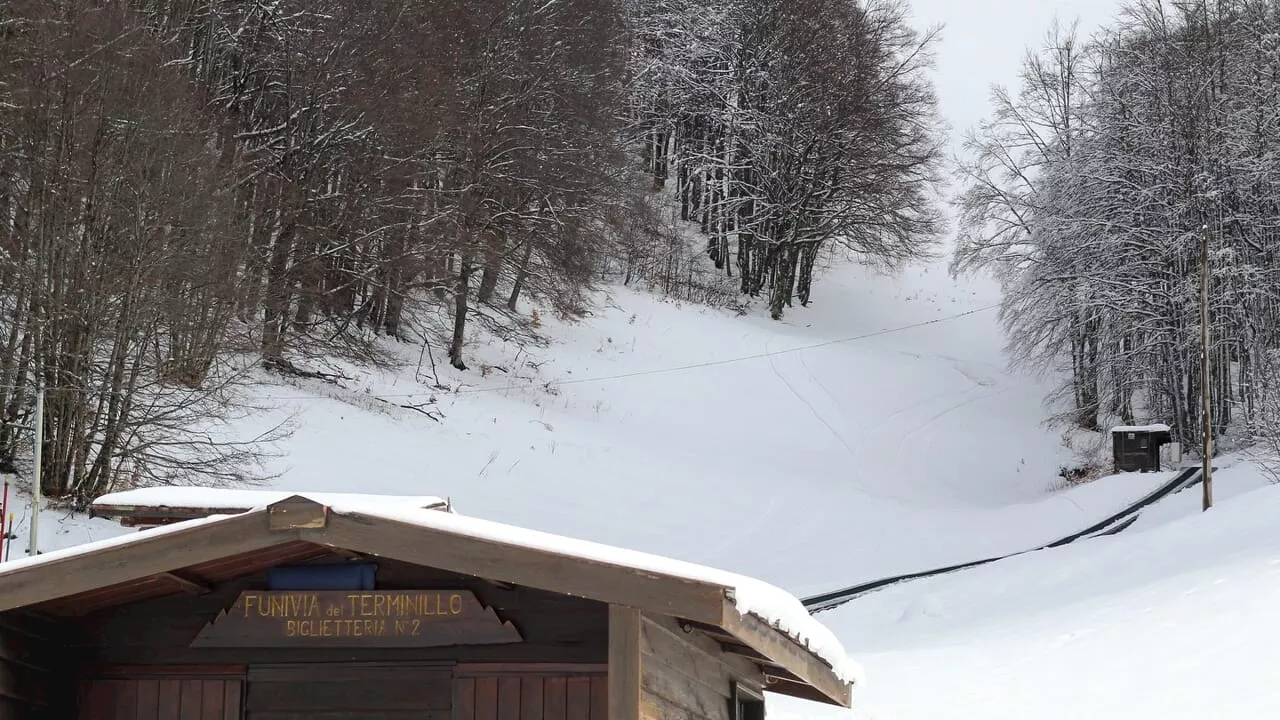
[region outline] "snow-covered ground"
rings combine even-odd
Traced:
[[[1050,491],[1066,458],[1059,435],[1043,426],[1045,383],[1008,371],[993,307],[997,292],[985,281],[953,281],[936,265],[889,279],[846,267],[820,279],[812,308],[792,310],[784,321],[666,302],[644,293],[614,287],[586,322],[570,325],[542,317],[551,345],[527,351],[493,340],[469,348],[472,372],[453,372],[436,353],[441,380],[460,392],[435,392],[419,380],[431,374],[419,347],[403,346],[406,368],[385,374],[345,367],[345,389],[315,381],[263,385],[254,391],[279,409],[242,428],[247,434],[295,414],[298,430],[282,447],[274,489],[446,496],[460,513],[670,556],[758,577],[802,596],[892,574],[1029,549],[1105,517],[1160,484],[1168,474],[1116,476],[1063,492]],[[881,591],[822,615],[866,669],[870,685],[855,697],[858,718],[1201,717],[1210,706],[1230,717],[1249,717],[1271,699],[1263,673],[1278,667],[1262,609],[1275,586],[1279,539],[1263,521],[1280,499],[1249,466],[1222,471],[1223,507],[1200,518],[1194,491],[1160,504],[1124,534]],[[112,523],[45,513],[41,548],[50,549],[123,532]],[[815,705],[776,700],[772,713],[808,717],[829,712]],[[404,407],[433,401],[441,422]]]
[[[1280,697],[1273,678],[1280,667],[1280,617],[1274,605],[1280,594],[1280,536],[1274,519],[1280,515],[1280,487],[1271,486],[1251,465],[1223,469],[1216,477],[1218,503],[1211,512],[1200,514],[1200,490],[1188,490],[1150,509],[1135,526],[1121,534],[1000,561],[974,569],[896,586],[820,615],[867,668],[869,682],[856,699],[855,717],[876,720],[930,718],[1035,719],[1118,718],[1133,719],[1270,718],[1280,716]],[[775,719],[848,717],[844,714],[778,698],[772,710]]]

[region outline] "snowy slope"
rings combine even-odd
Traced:
[[[530,351],[498,343],[470,348],[473,357],[509,371],[458,373],[439,361],[442,382],[465,385],[459,394],[434,393],[416,380],[420,348],[404,346],[405,370],[377,375],[350,368],[346,391],[317,382],[259,388],[281,410],[261,426],[296,412],[299,429],[285,447],[276,488],[449,496],[463,513],[668,555],[753,574],[803,595],[874,577],[1030,547],[1086,524],[1154,486],[1155,478],[1142,478],[1123,488],[1086,488],[1072,501],[1047,495],[1062,454],[1057,436],[1040,426],[1042,385],[1006,371],[988,285],[957,285],[937,268],[892,279],[845,267],[822,279],[813,308],[793,310],[785,322],[663,302],[650,295],[616,287],[587,322],[570,326],[545,321],[552,345]],[[421,403],[435,396],[443,423],[393,405]]]
[[[617,290],[586,325],[547,328],[559,341],[531,355],[498,345],[473,349],[474,354],[511,371],[476,377],[461,395],[436,395],[446,421],[438,424],[409,412],[374,416],[334,401],[300,400],[295,388],[270,390],[305,419],[292,443],[282,487],[339,491],[357,484],[371,492],[448,494],[460,511],[750,572],[802,593],[827,589],[837,576],[858,580],[1033,544],[1103,514],[1113,503],[1079,509],[1044,493],[1058,467],[1058,439],[1040,426],[1042,386],[1005,373],[991,311],[908,330],[797,352],[787,350],[942,318],[987,304],[988,298],[961,291],[945,295],[926,284],[893,292],[889,282],[851,272],[824,282],[817,307],[792,313],[787,323],[661,302],[646,294]],[[404,375],[361,379],[374,395],[408,404],[427,396]],[[708,512],[725,522],[700,527]],[[550,395],[541,383],[564,380]],[[840,567],[833,573],[831,548],[837,548]],[[672,370],[745,357],[751,360]],[[1135,482],[1133,496],[1150,488]],[[973,537],[969,548],[955,538]],[[536,375],[538,382],[510,378]]]
[[[345,390],[318,382],[264,385],[257,392],[280,408],[248,434],[294,413],[299,429],[283,447],[277,489],[449,496],[463,513],[678,557],[758,576],[802,595],[902,572],[1032,547],[1088,524],[1155,486],[1155,476],[1081,489],[1066,497],[1047,494],[1061,459],[1059,439],[1041,426],[1043,385],[1007,371],[992,305],[997,297],[990,284],[957,284],[936,267],[889,279],[846,266],[821,279],[813,308],[792,310],[786,321],[664,302],[650,295],[615,287],[586,322],[569,326],[545,320],[551,346],[527,351],[495,341],[468,349],[472,357],[508,371],[458,373],[440,361],[441,379],[460,393],[436,393],[416,380],[430,374],[419,347],[402,347],[407,366],[398,372],[375,374],[349,367]],[[112,525],[45,522],[46,549],[117,530]],[[445,417],[441,423],[399,406],[433,399]]]
[[[1280,617],[1275,610],[1275,598],[1280,595],[1280,535],[1274,522],[1280,511],[1280,487],[1267,485],[1251,466],[1237,466],[1217,474],[1219,503],[1210,513],[1199,513],[1199,491],[1185,492],[1147,514],[1133,528],[1119,535],[1001,561],[987,566],[895,587],[819,616],[859,653],[871,680],[858,699],[854,717],[881,720],[928,718],[1036,719],[1097,718],[1270,718],[1280,715],[1280,694],[1275,691],[1274,674],[1280,667]],[[848,717],[779,698],[773,711],[776,718]]]
[[[1065,492],[1049,492],[1064,453],[1057,434],[1042,427],[1044,384],[1006,369],[989,284],[955,282],[935,267],[888,279],[845,267],[822,279],[813,308],[792,310],[786,321],[664,302],[646,294],[615,287],[586,322],[568,326],[544,317],[549,347],[522,350],[494,340],[469,348],[474,367],[500,366],[504,369],[456,373],[437,357],[441,380],[459,392],[434,392],[422,381],[431,371],[419,347],[403,346],[405,368],[384,374],[347,367],[343,389],[315,381],[265,383],[254,392],[278,410],[241,428],[247,434],[294,414],[299,429],[283,446],[274,489],[446,496],[464,514],[666,555],[751,575],[803,595],[903,572],[1029,549],[1100,519],[1160,484],[1168,474],[1117,476]],[[1238,589],[1264,593],[1267,544],[1249,533],[1247,520],[1277,500],[1264,489],[1242,500],[1226,524],[1192,518],[1197,500],[1188,493],[1152,509],[1126,534],[881,591],[822,616],[868,673],[869,689],[855,697],[861,718],[1089,716],[1105,702],[1075,680],[1085,666],[1117,687],[1126,675],[1095,659],[1104,655],[1146,663],[1144,679],[1155,684],[1155,660],[1178,644],[1212,640],[1197,626],[1181,637],[1182,590],[1220,604]],[[42,548],[50,549],[123,532],[114,524],[45,513]],[[1207,537],[1235,555],[1220,567],[1214,554],[1200,554],[1186,567],[1159,551],[1167,542],[1197,545]],[[814,716],[821,708],[780,702],[774,712]],[[441,422],[398,406],[432,402]],[[1242,469],[1223,472],[1241,477],[1239,493],[1262,484]],[[1213,630],[1221,636],[1244,633],[1234,625]],[[1250,636],[1240,651],[1261,654]]]

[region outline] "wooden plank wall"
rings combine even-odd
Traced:
[[[240,720],[244,684],[242,679],[225,677],[195,677],[164,676],[135,678],[88,678],[81,683],[79,720]]]
[[[758,691],[764,684],[763,675],[755,665],[741,658],[723,653],[716,642],[698,633],[686,633],[672,620],[644,614],[641,623],[641,703],[640,716],[642,720],[731,720],[731,699],[735,682]]]
[[[39,720],[62,717],[74,703],[74,682],[65,661],[64,647],[67,639],[65,630],[52,623],[14,612],[0,614],[0,720]]]
[[[428,663],[310,663],[306,664],[251,666],[247,668],[130,666],[105,669],[81,682],[79,720],[332,720],[609,720],[606,666],[596,664],[489,664],[452,666]]]
[[[143,666],[112,668],[107,674],[86,678],[81,684],[79,720],[240,720],[368,720],[608,720],[607,674],[603,665],[521,664],[462,665],[455,668],[434,664],[322,664],[251,666],[240,676],[224,668],[164,668]]]
[[[571,668],[531,665],[523,668],[511,667],[459,666],[454,684],[452,720],[609,720],[607,672],[603,666]]]

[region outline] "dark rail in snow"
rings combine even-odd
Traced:
[[[812,614],[837,607],[859,596],[899,583],[961,570],[1040,550],[1064,546],[1081,539],[1113,535],[1123,531],[1135,523],[1142,510],[1172,494],[1196,485],[1202,480],[1202,468],[1198,466],[1184,469],[1168,482],[1120,511],[1080,531],[1036,548],[954,565],[884,578],[805,598],[801,602]]]

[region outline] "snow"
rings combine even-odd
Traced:
[[[1027,550],[1089,526],[1167,482],[1174,473],[1129,473],[1065,487],[1057,474],[1070,461],[1059,432],[1043,426],[1048,380],[1009,371],[993,305],[999,297],[989,282],[951,279],[935,265],[890,279],[847,268],[819,278],[812,307],[792,310],[783,322],[661,300],[619,287],[580,325],[543,316],[549,347],[524,349],[481,337],[467,348],[473,372],[457,373],[436,355],[441,381],[460,393],[428,388],[429,362],[418,368],[419,347],[403,347],[404,370],[374,371],[339,365],[347,390],[319,382],[264,380],[253,394],[276,411],[243,428],[249,436],[293,415],[299,430],[282,448],[271,490],[447,496],[459,511],[496,522],[719,568],[800,597],[893,575]],[[1202,516],[1195,488],[1161,501],[1121,534],[1027,554],[944,576],[889,587],[817,617],[865,670],[866,682],[853,695],[857,720],[1121,717],[1140,720],[1216,716],[1243,718],[1276,716],[1271,680],[1280,663],[1268,642],[1280,629],[1262,606],[1277,595],[1276,489],[1248,463],[1214,472],[1218,507]],[[109,521],[42,513],[42,546],[50,549],[126,531]],[[810,703],[769,696],[771,718],[851,717]],[[394,405],[427,402],[444,416],[440,423]],[[744,608],[758,601],[749,590],[737,593]]]
[[[267,505],[300,493],[280,490],[253,490],[175,486],[142,488],[103,495],[94,502],[94,506],[143,506],[161,508],[194,508],[216,510],[243,510]],[[445,499],[431,496],[397,496],[348,493],[305,493],[306,497],[322,504],[367,507],[384,507],[443,508],[446,504]]]
[[[895,280],[848,269],[824,278],[812,308],[795,310],[785,321],[665,302],[643,292],[614,288],[592,317],[577,326],[543,318],[552,346],[522,350],[496,341],[467,347],[474,372],[456,373],[437,357],[442,382],[462,391],[442,394],[416,381],[419,347],[404,348],[409,367],[397,374],[342,367],[350,392],[306,380],[294,386],[262,385],[257,402],[278,404],[280,412],[245,431],[258,433],[286,415],[297,414],[299,430],[283,448],[275,489],[346,492],[357,482],[364,493],[447,495],[459,510],[510,524],[627,547],[754,576],[801,596],[883,576],[1034,547],[1109,515],[1117,503],[1148,493],[1157,478],[1140,478],[1060,496],[1046,492],[1065,461],[1057,433],[1042,427],[1044,383],[1006,370],[994,310],[943,320],[956,314],[988,307],[995,297],[988,287],[957,285],[936,270]],[[445,416],[440,423],[376,400],[407,404],[429,402]]]
[[[1127,425],[1118,426],[1111,428],[1111,433],[1121,433],[1132,432],[1145,433],[1170,432],[1171,428],[1166,424],[1158,424],[1140,425],[1131,426]]]
[[[819,616],[855,649],[869,674],[868,685],[856,695],[854,718],[881,720],[955,718],[1064,720],[1085,717],[1154,719],[1219,717],[1268,718],[1280,716],[1280,696],[1273,691],[1275,674],[1280,665],[1280,619],[1273,600],[1280,594],[1280,537],[1274,522],[1280,511],[1280,490],[1245,462],[1215,473],[1218,502],[1211,511],[1201,514],[1199,489],[1187,490],[1145,512],[1136,526],[1118,535],[1000,561],[982,567],[889,588]],[[781,697],[769,712],[779,720],[848,717]]]

